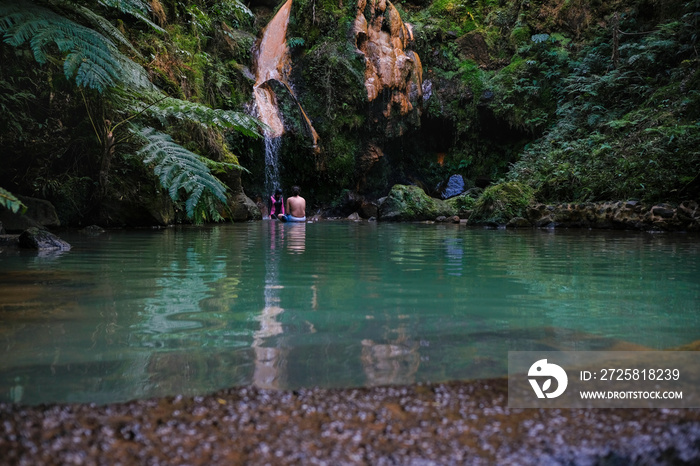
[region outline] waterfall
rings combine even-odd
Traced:
[[[288,81],[289,73],[291,66],[286,39],[287,28],[291,11],[292,0],[286,0],[285,4],[280,8],[273,18],[263,30],[261,38],[256,44],[253,51],[255,62],[254,106],[256,117],[268,126],[264,130],[265,145],[265,188],[268,196],[280,185],[279,172],[279,151],[284,130],[284,123],[277,102],[276,96],[269,82],[273,80],[279,82],[286,89],[297,105],[311,136],[314,149],[318,148],[318,136],[297,99]]]
[[[260,41],[256,45],[254,52],[256,69],[254,91],[254,107],[258,118],[267,125],[264,131],[265,161],[265,188],[267,197],[280,186],[279,169],[279,152],[284,126],[275,94],[267,82],[272,79],[283,82],[289,66],[288,51],[286,43],[286,35],[292,0],[287,0],[263,31]]]
[[[268,196],[272,194],[276,188],[281,188],[279,169],[279,155],[282,137],[271,137],[266,134],[264,139],[265,151],[265,189]]]

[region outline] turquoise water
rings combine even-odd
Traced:
[[[34,404],[44,402],[108,402],[175,394],[201,394],[229,386],[251,384],[266,388],[339,387],[483,378],[507,374],[507,350],[589,350],[678,347],[700,340],[700,237],[691,235],[626,232],[479,230],[452,225],[322,222],[302,225],[265,221],[204,228],[172,228],[163,230],[111,231],[96,237],[71,232],[60,235],[74,246],[70,253],[41,255],[11,252],[0,253],[0,400]]]

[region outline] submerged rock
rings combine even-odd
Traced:
[[[71,245],[50,232],[35,227],[31,227],[23,232],[19,237],[19,245],[21,248],[38,250],[42,251],[47,250],[67,251],[71,249]]]

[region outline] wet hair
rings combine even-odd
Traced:
[[[276,188],[274,194],[276,195],[280,195],[282,194],[282,190],[280,188]]]
[[[292,195],[295,196],[299,195],[300,193],[300,188],[297,186],[293,186],[292,189]]]

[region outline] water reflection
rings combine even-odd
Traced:
[[[286,345],[283,337],[284,327],[281,320],[285,311],[281,304],[285,288],[280,271],[281,263],[284,259],[283,251],[293,255],[302,254],[305,250],[306,238],[306,223],[286,224],[275,221],[266,222],[268,226],[270,245],[264,257],[265,268],[264,305],[260,314],[253,318],[259,323],[259,328],[254,332],[252,344],[255,360],[255,366],[252,378],[252,383],[261,388],[281,388],[287,383],[286,372],[286,360],[290,350]],[[311,309],[317,308],[317,299],[314,285],[312,285]]]
[[[281,306],[281,292],[285,287],[280,284],[279,267],[280,256],[276,251],[279,246],[284,244],[285,236],[284,226],[275,221],[270,221],[270,247],[264,257],[265,265],[264,306],[260,314],[253,318],[259,323],[259,329],[254,332],[252,346],[255,357],[255,365],[252,384],[260,388],[278,388],[281,381],[284,362],[284,349],[272,346],[267,346],[267,340],[283,333],[283,325],[276,319],[284,310]]]
[[[231,385],[252,384],[266,388],[375,385],[499,376],[505,372],[508,350],[590,350],[642,348],[664,349],[693,344],[700,336],[700,244],[693,238],[641,234],[483,231],[436,225],[401,225],[337,222],[293,224],[269,221],[199,229],[172,229],[156,232],[111,232],[96,238],[75,238],[73,251],[50,261],[19,254],[0,258],[0,401],[108,401],[182,393],[203,393]]]
[[[296,224],[284,225],[287,232],[287,247],[289,252],[293,254],[300,254],[304,252],[306,247],[306,222],[294,223]]]

